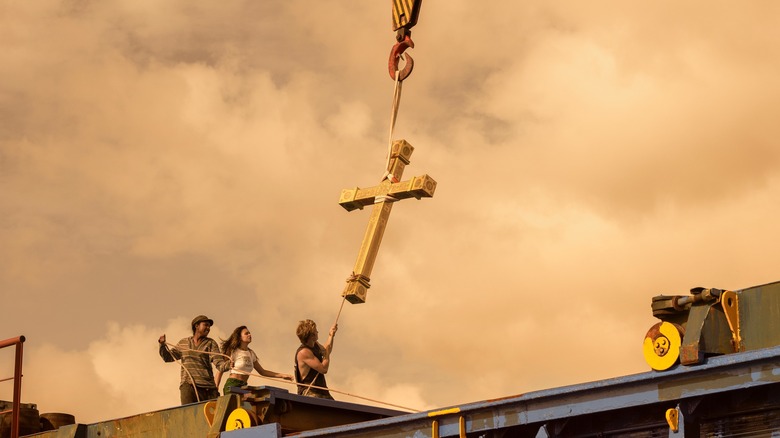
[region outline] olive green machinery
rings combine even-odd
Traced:
[[[698,287],[690,290],[691,295],[659,295],[652,299],[653,315],[662,321],[650,328],[644,340],[643,351],[647,363],[656,371],[666,370],[679,363],[683,365],[693,365],[701,363],[709,356],[756,350],[780,345],[780,281],[735,291]]]

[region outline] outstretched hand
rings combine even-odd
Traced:
[[[336,333],[338,329],[338,324],[334,324],[331,328],[329,332],[329,336],[333,337]]]

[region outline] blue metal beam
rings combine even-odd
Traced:
[[[301,438],[339,435],[375,437],[426,437],[432,435],[431,424],[435,418],[439,425],[439,437],[458,436],[460,431],[459,419],[464,416],[467,433],[482,432],[524,425],[536,425],[537,430],[550,421],[666,402],[672,407],[680,401],[780,382],[780,346],[766,349],[709,358],[704,364],[693,367],[679,367],[663,372],[650,372],[523,394],[500,399],[466,404],[442,410],[406,415],[342,426],[300,432],[296,436]],[[240,438],[263,437],[268,435],[251,435],[251,429],[245,429]],[[230,432],[226,432],[224,438],[233,438]]]

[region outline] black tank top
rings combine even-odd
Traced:
[[[313,349],[301,343],[295,354],[294,366],[295,378],[298,383],[326,388],[327,384],[324,375],[311,368],[305,377],[302,377],[299,370],[297,356],[302,349],[309,349],[318,360],[322,361],[323,357],[323,353],[316,343]],[[307,395],[316,397],[333,399],[329,392],[329,391],[316,388],[311,388],[307,386],[298,385],[298,395]]]

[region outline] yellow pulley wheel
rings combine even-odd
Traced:
[[[667,322],[662,322],[656,324],[649,329],[643,343],[643,353],[646,361],[652,369],[659,371],[667,370],[675,364],[679,358],[680,352],[682,329],[677,325]]]
[[[242,408],[237,408],[232,411],[227,420],[226,427],[225,431],[230,431],[240,429],[248,428],[254,426],[252,419],[250,416],[249,412]]]

